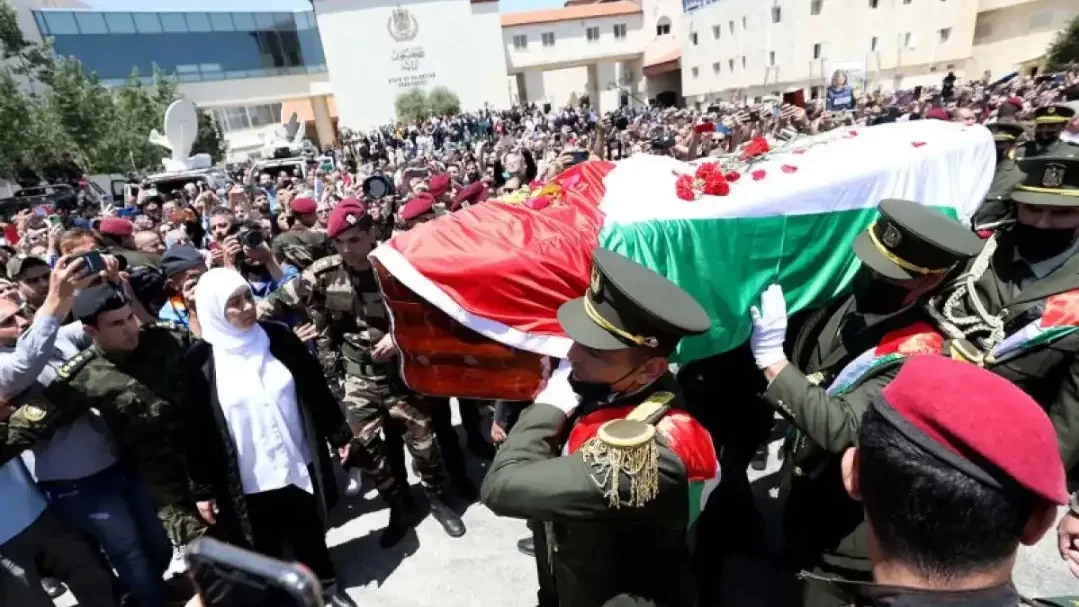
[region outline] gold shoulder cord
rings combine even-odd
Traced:
[[[654,348],[658,346],[658,339],[650,336],[649,337],[632,334],[616,326],[601,315],[595,308],[590,299],[586,296],[583,300],[584,308],[587,316],[599,326],[605,330],[626,340],[641,346],[653,347]]]

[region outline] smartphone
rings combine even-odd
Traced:
[[[302,565],[283,562],[209,538],[200,538],[189,546],[185,555],[189,575],[205,607],[322,607],[322,590],[316,577]]]
[[[710,121],[706,121],[701,123],[694,126],[694,132],[701,134],[715,131],[714,123]]]
[[[72,262],[77,259],[84,259],[85,274],[96,274],[104,269],[104,263],[100,252],[96,250],[92,250],[76,256],[71,260]]]
[[[570,166],[578,164],[588,159],[590,152],[587,150],[575,150],[568,153],[572,160]]]

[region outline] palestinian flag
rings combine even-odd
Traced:
[[[501,344],[534,353],[563,357],[571,343],[558,327],[556,309],[588,289],[591,251],[598,245],[618,252],[664,275],[694,296],[714,321],[708,334],[683,340],[675,361],[684,363],[726,351],[747,340],[751,330],[748,309],[762,290],[777,280],[784,288],[790,313],[822,303],[842,293],[860,265],[850,248],[857,234],[875,220],[877,202],[890,197],[919,201],[967,224],[988,190],[996,166],[993,139],[986,128],[929,120],[850,129],[793,141],[758,157],[727,159],[722,167],[709,171],[665,157],[638,155],[616,163],[588,162],[571,168],[518,203],[489,201],[421,225],[384,243],[371,254],[394,279],[462,325]]]

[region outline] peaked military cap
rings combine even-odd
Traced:
[[[1067,105],[1057,104],[1037,108],[1034,113],[1036,124],[1046,124],[1065,123],[1075,116],[1076,111]]]
[[[1025,130],[1022,126],[1016,123],[1006,122],[998,122],[986,125],[992,134],[996,142],[1013,142],[1023,135]]]
[[[1019,160],[1019,167],[1024,173],[1024,178],[1011,194],[1012,200],[1026,204],[1052,206],[1079,206],[1079,152],[1068,150],[1062,153],[1026,158]]]
[[[673,348],[682,337],[705,333],[712,323],[703,308],[691,296],[669,280],[649,269],[609,250],[598,248],[593,253],[593,266],[589,288],[585,296],[567,302],[558,309],[558,320],[569,337],[583,346],[599,350],[614,350],[638,347]]]
[[[879,204],[880,217],[856,238],[853,247],[855,253],[865,265],[884,277],[895,280],[907,280],[946,272],[962,261],[976,256],[985,243],[967,228],[930,207],[906,200],[886,199]]]
[[[107,282],[103,282],[92,286],[79,292],[74,299],[72,307],[72,314],[78,321],[84,321],[100,313],[118,309],[130,302],[120,287]]]

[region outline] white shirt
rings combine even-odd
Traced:
[[[249,399],[222,399],[224,416],[236,450],[243,490],[245,494],[253,494],[287,487],[293,485],[309,493],[313,493],[313,486],[308,467],[312,460],[307,446],[305,429],[297,400],[293,378],[287,368],[275,358],[267,356],[262,376],[267,385],[260,391],[250,387],[236,386],[236,382],[218,382],[219,391],[236,389],[248,391]],[[251,398],[257,394],[278,394],[277,403],[261,398]]]

